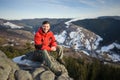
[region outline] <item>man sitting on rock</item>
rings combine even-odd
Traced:
[[[52,60],[51,61],[50,52],[52,51],[56,51],[58,54],[57,62],[58,60],[61,64],[65,64],[63,60],[62,61],[63,55],[63,51],[62,47],[57,45],[56,40],[52,31],[50,31],[50,23],[47,21],[45,21],[41,24],[43,25],[39,28],[34,37],[35,47],[36,49],[35,54],[39,54],[43,56],[42,57],[45,62],[49,68],[53,70],[54,66],[54,64]]]

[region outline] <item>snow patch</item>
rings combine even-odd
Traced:
[[[86,47],[88,50],[92,50],[91,49],[90,43],[88,39],[86,39],[85,42]]]
[[[70,32],[69,36],[71,37],[69,38],[74,38],[78,35],[77,34],[76,32]]]
[[[23,26],[19,26],[14,24],[10,22],[7,22],[2,25],[9,26],[12,28],[23,28]]]
[[[120,49],[120,44],[114,43],[112,44],[114,44],[116,48]]]
[[[113,62],[117,62],[120,61],[120,55],[116,54],[111,54],[113,55],[109,55],[110,57],[113,61]]]
[[[83,50],[82,51],[83,53],[89,56],[90,54],[87,52]]]
[[[98,46],[100,41],[102,41],[104,39],[102,38],[98,35],[97,36],[97,40],[95,41],[95,45]]]
[[[103,46],[101,49],[101,52],[108,52],[115,47],[119,49],[120,49],[120,44],[114,43],[111,44],[107,46]]]
[[[72,19],[64,23],[67,25],[66,28],[69,28],[69,24],[70,26],[71,22],[76,21],[81,19],[79,18],[76,18]]]
[[[13,58],[13,61],[19,64],[22,64],[30,66],[30,65],[34,63],[34,62],[30,60],[25,60],[27,59],[23,60],[20,59],[26,55],[21,55],[23,56],[20,56]]]
[[[64,43],[65,40],[67,36],[66,34],[68,33],[64,30],[61,34],[57,35],[55,35],[56,40],[61,44]]]

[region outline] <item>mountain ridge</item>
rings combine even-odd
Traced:
[[[111,43],[115,41],[119,43],[120,43],[120,38],[118,34],[120,34],[119,30],[120,30],[119,26],[120,24],[120,20],[112,18],[113,17],[106,17],[104,18],[100,19],[102,18],[94,19],[89,19],[79,20],[75,22],[76,21],[72,22],[72,23],[80,26],[92,31],[99,35],[104,39],[102,43],[104,45],[110,44]]]

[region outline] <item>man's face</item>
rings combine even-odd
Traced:
[[[47,33],[48,32],[50,28],[50,24],[43,24],[42,27],[44,32]]]

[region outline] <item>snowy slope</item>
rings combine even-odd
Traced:
[[[108,52],[112,49],[116,47],[116,48],[120,49],[120,44],[114,43],[111,44],[107,46],[103,46],[101,49],[102,52]]]
[[[3,23],[4,26],[9,26],[11,28],[23,28],[23,26],[19,26],[10,22]]]
[[[96,51],[98,53],[99,53],[100,58],[102,55],[102,57],[106,55],[108,56],[106,57],[110,59],[107,61],[120,62],[120,53],[119,55],[120,52],[118,51],[118,52],[113,51],[114,48],[118,49],[118,50],[120,50],[120,44],[114,42],[114,43],[111,44],[106,46],[101,47],[101,49]]]
[[[120,60],[120,55],[118,51],[117,55],[116,53],[113,52],[115,51],[111,51],[112,49],[117,48],[119,50],[120,50],[120,44],[116,43],[113,43],[107,46],[105,46],[101,47],[101,49],[98,49],[98,47],[100,48],[100,46],[99,45],[101,40],[102,42],[103,38],[102,38],[98,35],[86,29],[79,26],[75,25],[70,22],[80,20],[78,19],[72,19],[72,20],[65,22],[66,26],[67,29],[60,33],[61,34],[56,34],[55,36],[58,43],[65,46],[76,50],[77,51],[82,50],[86,55],[90,55],[90,56],[99,58],[105,60],[116,62],[119,62]],[[106,60],[105,57],[103,56],[107,55],[107,56]],[[93,53],[91,52],[96,51]]]
[[[56,39],[57,39],[58,43],[66,46],[72,47],[77,50],[82,49],[80,48],[84,48],[90,50],[95,50],[98,46],[100,41],[103,40],[100,36],[97,35],[92,32],[88,31],[88,30],[76,25],[75,25],[70,22],[75,21],[80,19],[75,19],[71,20],[67,22],[64,23],[68,26],[65,27],[68,28],[59,34],[55,35]]]

